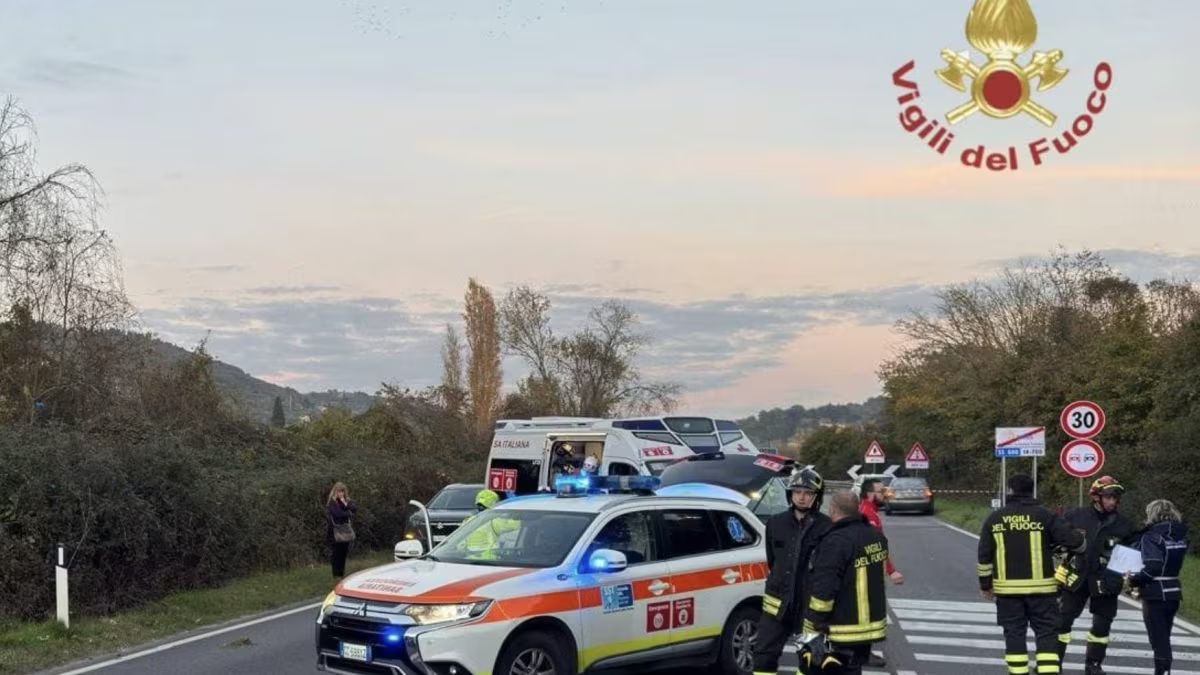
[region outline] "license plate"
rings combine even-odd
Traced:
[[[340,654],[342,658],[365,662],[370,662],[370,646],[341,642],[340,645]]]

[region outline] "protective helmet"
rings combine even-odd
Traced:
[[[478,492],[475,497],[475,503],[477,507],[481,507],[485,510],[495,505],[499,500],[499,495],[495,492],[489,489],[483,489]]]
[[[815,498],[813,508],[819,510],[823,498],[824,488],[824,481],[818,472],[814,469],[810,467],[805,467],[792,473],[787,484],[787,490],[789,502],[791,501],[791,495],[792,491],[799,488],[811,490],[816,494]]]
[[[598,466],[598,461],[593,455],[589,455],[585,460],[583,465],[584,469],[590,472],[595,472]]]
[[[1109,494],[1122,495],[1126,489],[1114,478],[1106,475],[1099,478],[1092,483],[1088,494],[1094,498],[1104,494]]]

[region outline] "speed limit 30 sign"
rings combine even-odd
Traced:
[[[1060,416],[1060,426],[1067,434],[1076,439],[1089,439],[1095,437],[1105,427],[1105,414],[1101,407],[1094,402],[1084,400],[1071,403],[1064,408]]]
[[[1076,477],[1085,478],[1094,474],[1103,466],[1105,457],[1102,448],[1093,441],[1085,439],[1076,439],[1066,444],[1063,448],[1060,455],[1060,464],[1066,473]]]

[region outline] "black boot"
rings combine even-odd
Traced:
[[[1087,660],[1085,666],[1084,675],[1106,675],[1106,673],[1101,666],[1101,661]]]
[[[1155,668],[1154,675],[1170,675],[1171,661],[1170,659],[1166,659],[1154,658]]]

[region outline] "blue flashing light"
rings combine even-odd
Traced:
[[[402,636],[401,631],[390,630],[385,633],[384,639],[387,643],[392,645],[399,644],[401,640]]]
[[[601,572],[606,570],[608,565],[607,560],[599,556],[594,556],[589,562],[589,569],[595,571],[599,571]]]
[[[652,492],[660,486],[662,480],[656,476],[602,476],[580,475],[559,477],[555,485],[558,496],[562,497],[604,493],[635,492]]]

